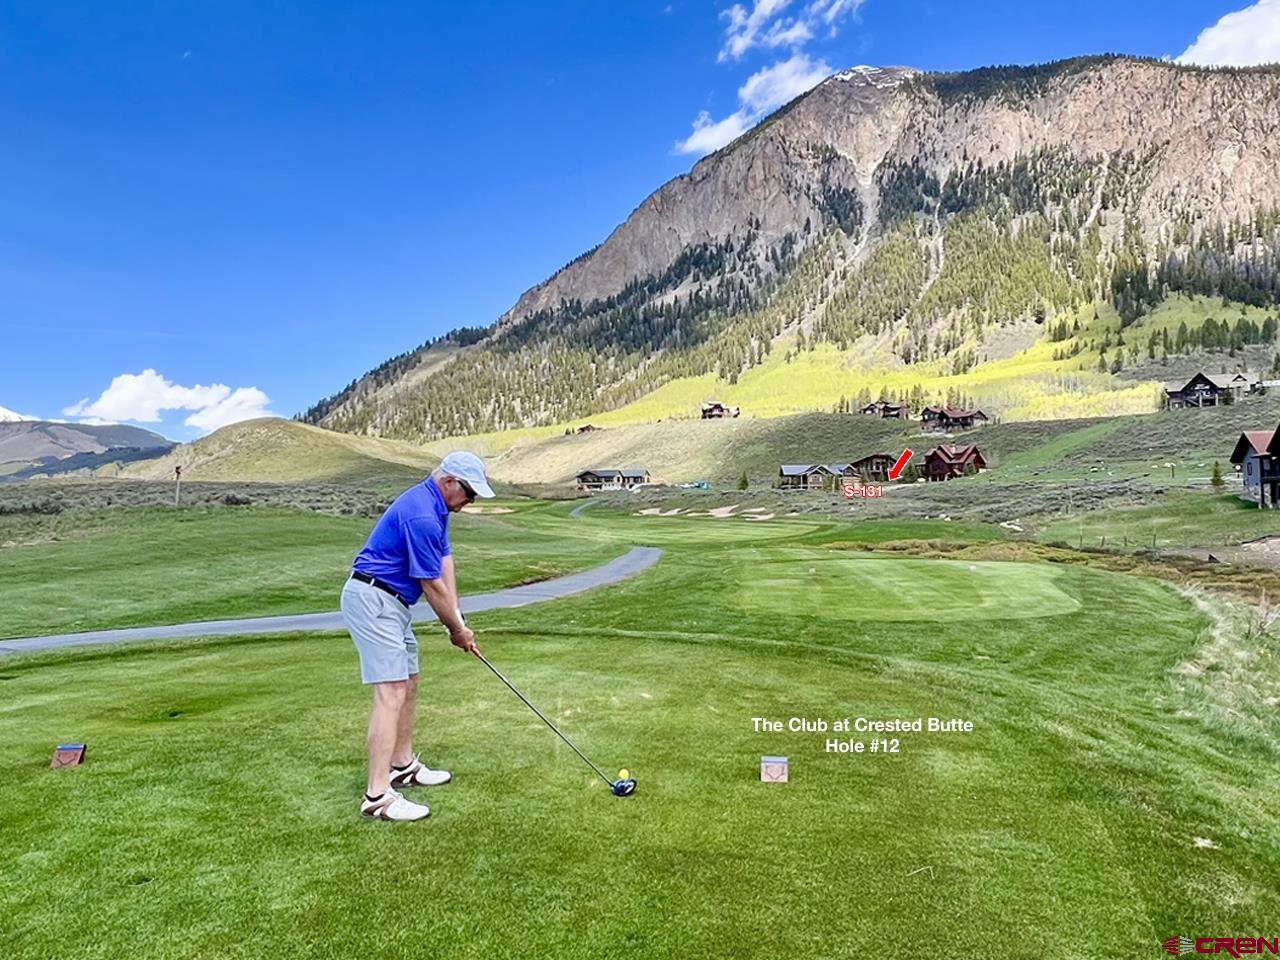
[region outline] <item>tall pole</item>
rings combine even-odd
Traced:
[[[176,508],[179,504],[180,496],[181,474],[181,465],[175,465],[175,484],[174,505]]]

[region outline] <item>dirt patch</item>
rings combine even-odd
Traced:
[[[1280,566],[1280,537],[1268,537],[1241,544],[1238,548],[1237,552],[1241,560],[1270,566]]]

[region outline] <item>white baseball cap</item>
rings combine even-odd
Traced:
[[[464,482],[482,498],[491,498],[495,495],[487,479],[483,460],[477,455],[468,451],[452,451],[444,457],[440,466],[444,472]]]

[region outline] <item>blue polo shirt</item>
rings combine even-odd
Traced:
[[[449,511],[434,480],[428,477],[399,496],[382,515],[355,559],[354,569],[392,585],[407,603],[415,603],[423,593],[418,580],[440,578],[442,559],[451,554],[448,532]]]

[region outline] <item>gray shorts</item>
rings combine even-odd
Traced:
[[[348,579],[341,594],[341,612],[359,655],[362,679],[365,684],[404,680],[419,672],[419,648],[411,626],[411,611],[394,597],[382,590],[358,580]]]

